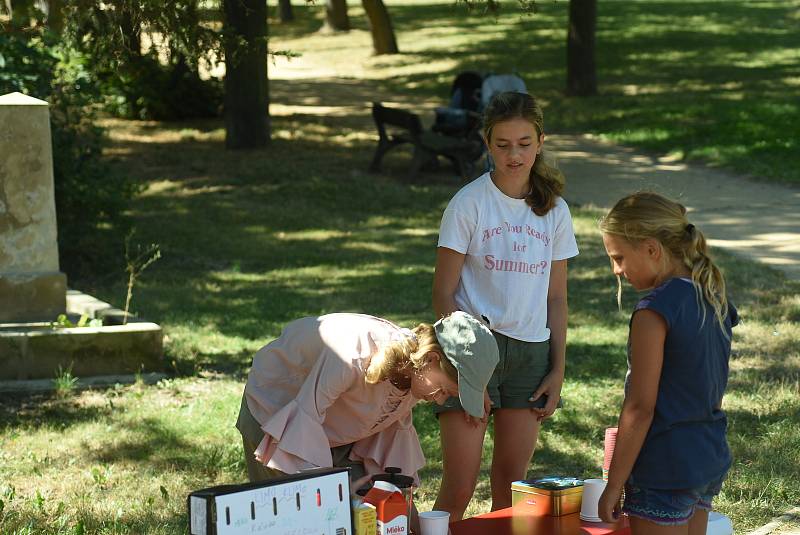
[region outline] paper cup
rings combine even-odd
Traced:
[[[419,519],[421,535],[448,535],[448,530],[450,513],[445,511],[429,511],[419,513]]]
[[[720,513],[713,511],[709,512],[706,534],[709,535],[733,535],[733,527],[730,518]]]
[[[598,502],[606,486],[606,482],[602,479],[586,479],[584,481],[581,505],[580,516],[582,519],[592,521],[599,521],[598,512]]]

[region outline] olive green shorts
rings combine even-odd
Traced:
[[[545,406],[547,399],[544,395],[532,403],[529,399],[538,387],[543,379],[551,370],[549,350],[549,341],[537,342],[528,342],[517,340],[496,332],[492,331],[499,348],[499,362],[487,386],[487,390],[493,404],[492,409],[509,408],[540,408]],[[442,405],[434,405],[435,414],[453,410],[463,410],[457,397],[451,397]],[[562,405],[560,399],[558,406]]]
[[[277,470],[263,465],[255,459],[254,452],[265,435],[259,423],[254,418],[248,408],[245,397],[243,395],[236,426],[242,436],[244,455],[249,481],[254,482],[272,479],[285,474]],[[350,460],[349,456],[353,443],[331,448],[333,467],[346,467],[350,469],[350,477],[353,482],[367,475],[363,463]]]

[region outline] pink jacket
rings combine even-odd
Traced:
[[[285,327],[280,337],[258,351],[255,356],[245,389],[248,408],[266,435],[255,451],[256,459],[270,467],[288,473],[313,467],[328,467],[332,465],[330,448],[353,443],[350,460],[363,461],[367,474],[381,473],[387,465],[400,467],[403,473],[418,479],[417,472],[426,463],[412,421],[411,407],[418,401],[409,391],[397,388],[387,380],[376,384],[367,384],[364,379],[369,360],[384,344],[403,335],[399,327],[383,319],[361,314],[338,313],[295,320]]]

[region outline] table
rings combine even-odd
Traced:
[[[451,535],[607,535],[631,535],[626,516],[616,523],[595,523],[582,521],[577,513],[556,517],[535,515],[521,507],[504,509],[480,515],[450,524]]]

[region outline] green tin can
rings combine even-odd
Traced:
[[[560,516],[580,512],[583,488],[583,481],[575,478],[555,476],[549,476],[542,478],[516,481],[512,483],[512,506],[519,507],[538,515]]]

